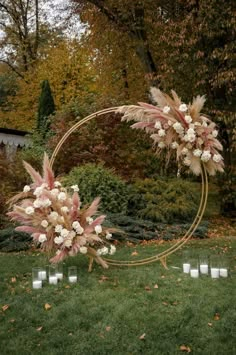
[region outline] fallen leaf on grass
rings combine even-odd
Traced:
[[[99,281],[99,283],[105,282],[105,281],[109,279],[109,278],[103,275],[102,275]]]
[[[181,345],[180,348],[181,351],[184,351],[189,353],[190,351],[191,353],[191,350],[189,346]]]
[[[8,322],[13,323],[15,322],[15,319],[9,319],[11,320]]]
[[[16,281],[16,277],[12,277],[11,280],[12,283],[15,283]]]
[[[145,290],[149,292],[151,291],[151,288],[149,286],[145,286]]]
[[[40,331],[44,328],[41,326],[39,327],[35,330]]]
[[[131,256],[137,256],[139,254],[135,249],[135,251],[131,253]]]
[[[50,310],[52,306],[50,304],[46,303],[44,306],[45,310]]]
[[[143,333],[139,338],[141,340],[145,340],[146,334],[147,333]]]
[[[154,285],[154,289],[158,289],[159,286],[156,284]]]
[[[167,306],[169,304],[166,302],[162,302],[163,305]]]
[[[105,328],[108,333],[111,329],[111,328],[112,327],[108,326]]]
[[[70,288],[70,285],[66,285],[65,288],[68,289]]]
[[[218,321],[220,318],[220,314],[219,313],[215,313],[214,318],[215,321]]]
[[[210,322],[208,322],[208,326],[211,327],[212,327],[213,324]]]
[[[7,310],[9,307],[9,305],[4,305],[2,308],[2,310],[3,312]]]

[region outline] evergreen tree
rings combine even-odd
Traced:
[[[53,98],[49,82],[48,80],[44,80],[42,83],[41,88],[41,94],[39,99],[39,103],[37,119],[37,129],[39,130],[44,138],[49,129],[50,125],[50,123],[48,117],[54,113],[55,109],[54,99]]]

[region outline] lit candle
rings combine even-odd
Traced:
[[[188,263],[184,263],[183,266],[183,272],[185,273],[189,273],[190,271],[190,264]]]
[[[190,276],[194,278],[198,278],[199,276],[199,270],[197,269],[191,269],[190,272]]]
[[[228,270],[225,268],[220,268],[219,272],[221,277],[228,277]]]
[[[33,284],[33,289],[38,289],[42,288],[42,280],[33,280],[32,286]]]
[[[220,272],[219,273],[219,268],[211,268],[211,277],[214,278],[219,278]]]
[[[74,283],[77,282],[77,276],[76,276],[72,275],[74,276],[69,276],[68,278],[70,283]]]
[[[201,274],[208,274],[208,265],[206,264],[201,264],[200,266],[200,270]]]
[[[40,280],[46,280],[47,279],[47,275],[46,271],[42,270],[44,271],[39,271],[38,276]]]
[[[63,273],[56,273],[56,276],[58,280],[62,280],[63,278]]]
[[[53,284],[56,285],[58,280],[57,277],[58,276],[49,276],[49,284]]]

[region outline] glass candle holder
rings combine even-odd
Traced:
[[[49,276],[48,278],[49,284],[56,285],[57,285],[58,280],[56,274],[56,266],[54,265],[50,265],[49,268]]]
[[[209,255],[207,254],[201,254],[199,258],[199,265],[200,273],[204,275],[208,275],[209,269]]]
[[[220,262],[219,267],[220,267],[219,271],[220,277],[227,278],[229,273],[228,269],[229,271],[228,259],[227,261],[226,257],[222,257],[220,260]]]
[[[210,264],[211,266],[211,278],[215,279],[219,278],[220,274],[220,260],[218,256],[213,256],[212,255]]]
[[[42,281],[39,277],[40,268],[33,268],[32,271],[32,285],[33,289],[38,289],[42,288]]]
[[[194,258],[190,259],[190,276],[193,278],[198,278],[199,276],[199,263],[198,258]]]
[[[38,273],[39,277],[40,280],[45,281],[47,280],[47,273],[46,268],[40,268]]]
[[[184,251],[186,252],[183,252],[182,259],[183,263],[182,267],[183,265],[183,272],[189,274],[190,272],[190,253],[188,251]]]
[[[64,264],[60,263],[56,265],[56,276],[58,281],[61,281],[63,278],[63,265]]]
[[[77,275],[77,268],[76,266],[72,266],[68,268],[68,281],[71,283],[76,283],[78,278]]]

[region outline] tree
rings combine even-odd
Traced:
[[[49,117],[51,115],[55,112],[55,106],[54,101],[51,90],[50,85],[48,80],[44,80],[41,85],[41,94],[39,100],[39,104],[37,118],[37,128],[44,139],[47,132],[48,132],[50,126]]]

